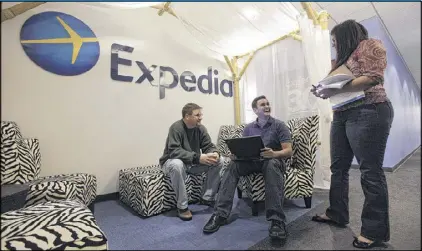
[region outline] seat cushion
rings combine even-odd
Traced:
[[[107,250],[107,238],[97,224],[92,212],[82,203],[75,201],[62,201],[58,202],[47,202],[1,214],[2,231],[1,232],[1,250],[49,250],[53,249],[62,250],[79,250],[83,249],[90,250]]]
[[[76,199],[88,206],[95,200],[96,196],[97,185],[96,176],[84,173],[77,173],[73,174],[65,174],[50,176],[46,176],[29,183],[30,187],[27,198],[27,206],[47,201],[61,200],[66,199]]]

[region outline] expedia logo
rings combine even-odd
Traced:
[[[224,79],[220,81],[218,77],[218,69],[213,71],[211,67],[209,67],[207,73],[198,77],[190,71],[184,71],[179,75],[172,67],[166,66],[150,65],[148,68],[143,61],[134,61],[139,69],[139,75],[136,79],[134,76],[124,76],[119,74],[118,69],[118,65],[132,66],[133,62],[132,61],[119,56],[119,52],[132,53],[134,49],[133,47],[116,44],[113,44],[111,48],[111,78],[114,80],[126,82],[134,82],[140,84],[146,81],[150,83],[153,86],[157,86],[159,89],[159,98],[161,99],[165,98],[165,90],[174,88],[180,85],[185,91],[190,92],[198,90],[202,93],[207,94],[213,94],[217,95],[220,93],[226,97],[233,97],[232,88],[233,84],[231,80]],[[171,81],[165,81],[165,79],[170,79],[163,77],[167,74],[171,74]]]
[[[93,68],[99,59],[100,49],[99,43],[94,33],[85,23],[73,16],[64,13],[51,11],[37,14],[32,16],[23,24],[20,34],[20,41],[27,56],[36,64],[45,70],[55,74],[66,76],[72,76],[79,75],[88,71]]]

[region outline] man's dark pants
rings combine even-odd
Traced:
[[[365,198],[361,218],[362,222],[361,235],[371,240],[384,241],[389,241],[390,237],[388,192],[386,178],[382,167],[386,145],[394,115],[394,111],[390,102],[384,102],[384,103],[364,105],[339,112],[335,112],[331,128],[331,168],[330,205],[325,214],[333,220],[341,224],[347,224],[349,220],[348,195],[349,189],[349,171],[354,155],[360,165],[361,177],[361,185]]]
[[[259,172],[263,174],[265,182],[265,198],[266,216],[267,220],[276,220],[281,222],[285,222],[285,215],[283,210],[284,192],[284,177],[283,173],[285,169],[283,162],[277,159],[271,159],[263,161],[231,161],[224,173],[218,194],[215,209],[215,214],[224,218],[228,218],[231,212],[235,191],[240,177]]]

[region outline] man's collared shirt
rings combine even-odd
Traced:
[[[291,135],[289,129],[285,123],[277,119],[270,117],[265,125],[262,127],[258,124],[257,120],[247,125],[246,126],[243,132],[243,137],[252,136],[261,136],[262,139],[265,146],[274,150],[274,151],[278,151],[282,150],[281,143],[291,143]]]

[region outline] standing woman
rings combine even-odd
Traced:
[[[334,110],[330,136],[331,148],[331,183],[329,197],[330,205],[325,214],[313,216],[312,220],[327,223],[333,223],[343,226],[349,223],[348,193],[349,189],[349,171],[354,155],[359,163],[361,174],[361,184],[365,199],[361,217],[362,225],[360,234],[353,242],[353,246],[360,248],[370,248],[389,241],[390,237],[388,190],[385,176],[382,168],[387,141],[394,115],[393,107],[386,94],[384,87],[384,73],[387,64],[386,51],[381,41],[368,38],[368,33],[364,26],[353,20],[348,20],[332,28],[331,35],[337,56],[335,64],[331,72],[343,65],[347,66],[356,78],[347,84],[340,90],[329,89],[317,93],[314,87],[311,91],[316,96],[325,99],[342,92],[353,92],[364,91],[366,97]]]

